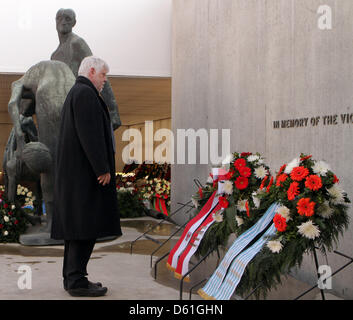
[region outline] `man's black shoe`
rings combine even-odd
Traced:
[[[94,285],[100,287],[102,287],[102,283],[98,282],[94,283],[90,281],[88,281],[88,285],[90,286]],[[66,284],[64,282],[64,288],[67,292],[68,289]]]
[[[70,295],[76,297],[97,297],[105,295],[107,291],[107,288],[105,287],[100,287],[93,284],[92,284],[87,287],[89,288],[81,288],[69,289],[67,290]]]

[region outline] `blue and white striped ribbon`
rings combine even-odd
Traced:
[[[216,292],[210,294],[217,300],[229,300],[234,292],[241,279],[247,265],[262,248],[264,244],[268,241],[268,237],[276,233],[276,229],[273,223],[261,238],[253,245],[249,248],[238,255],[233,261],[221,286]]]
[[[280,204],[274,203],[268,209],[258,222],[242,234],[237,238],[227,252],[222,261],[217,268],[206,284],[203,288],[199,290],[200,295],[204,297],[207,296],[213,297],[213,296],[221,286],[226,275],[229,267],[235,258],[256,236],[265,229],[272,220]]]

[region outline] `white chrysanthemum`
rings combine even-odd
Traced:
[[[3,218],[5,222],[9,222],[9,217],[8,216],[4,216]]]
[[[132,194],[134,191],[134,187],[130,187],[126,189],[128,190],[126,191],[128,191]]]
[[[206,183],[211,184],[213,183],[213,180],[211,176],[208,176]]]
[[[277,213],[279,214],[286,219],[286,221],[292,220],[291,219],[290,214],[290,210],[285,206],[281,206],[277,209]]]
[[[191,200],[195,208],[198,208],[198,201],[196,199],[192,198],[191,199]]]
[[[257,192],[253,192],[252,194],[252,198],[255,206],[257,208],[259,208],[261,202],[259,198],[257,197],[258,193]]]
[[[241,226],[244,222],[243,218],[240,217],[236,215],[235,218],[238,226]]]
[[[334,204],[339,204],[344,202],[344,191],[339,185],[335,184],[330,188],[328,189],[327,190],[329,194],[332,199],[331,202]]]
[[[249,162],[253,162],[260,159],[261,158],[257,155],[249,155],[247,158],[247,159]]]
[[[312,168],[315,173],[320,175],[322,176],[326,176],[327,173],[330,169],[329,165],[326,162],[322,161],[317,161]]]
[[[247,200],[246,199],[244,200],[238,200],[237,205],[236,203],[237,210],[242,212],[246,212],[246,204]]]
[[[233,183],[230,181],[225,181],[223,184],[223,190],[226,194],[231,195],[233,192]]]
[[[215,222],[219,223],[223,221],[223,216],[221,211],[217,211],[217,212],[212,214],[212,216],[215,221]]]
[[[294,168],[299,166],[300,164],[300,158],[296,158],[294,159],[288,164],[287,165],[284,171],[286,174],[290,174],[291,172]]]
[[[310,220],[306,222],[297,227],[298,228],[298,232],[303,236],[304,236],[309,239],[314,239],[320,235],[320,231],[318,227],[316,225],[312,224],[314,223]]]
[[[8,231],[5,230],[3,233],[4,236],[7,236],[8,235]]]
[[[222,165],[227,165],[228,163],[228,165],[232,162],[233,158],[233,154],[229,154],[224,158],[226,159],[222,160]]]
[[[271,252],[275,253],[279,253],[282,250],[283,246],[281,242],[277,240],[272,240],[267,242],[267,246],[271,251]]]
[[[329,204],[326,200],[324,203],[320,205],[317,211],[318,215],[319,215],[324,218],[327,219],[331,217],[334,211],[329,205]]]
[[[259,167],[254,170],[254,175],[255,173],[256,178],[261,179],[265,178],[265,175],[266,177],[268,173],[265,167],[263,166],[261,166]]]

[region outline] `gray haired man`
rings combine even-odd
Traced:
[[[101,296],[107,292],[107,288],[98,283],[90,282],[87,278],[87,265],[97,238],[112,236],[121,236],[121,231],[117,200],[115,174],[115,145],[110,117],[107,107],[100,93],[107,79],[108,66],[101,58],[90,56],[83,59],[78,72],[79,76],[66,98],[62,111],[56,161],[54,200],[54,211],[51,235],[52,239],[65,239],[65,246],[63,268],[64,288],[73,296]]]

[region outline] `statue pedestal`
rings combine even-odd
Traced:
[[[50,236],[50,232],[46,231],[45,230],[45,225],[34,225],[36,226],[32,226],[27,229],[26,233],[22,234],[19,239],[20,244],[28,246],[41,246],[58,245],[62,245],[64,244],[64,240],[59,240],[51,239]],[[112,241],[119,237],[116,236],[107,236],[109,237],[98,238],[96,242]]]
[[[62,245],[64,244],[64,240],[59,240],[51,239],[50,236],[50,232],[46,231],[44,231],[45,228],[41,225],[37,225],[33,226],[30,226],[25,233],[20,236],[19,241],[22,245],[33,246],[37,246],[58,245]]]

